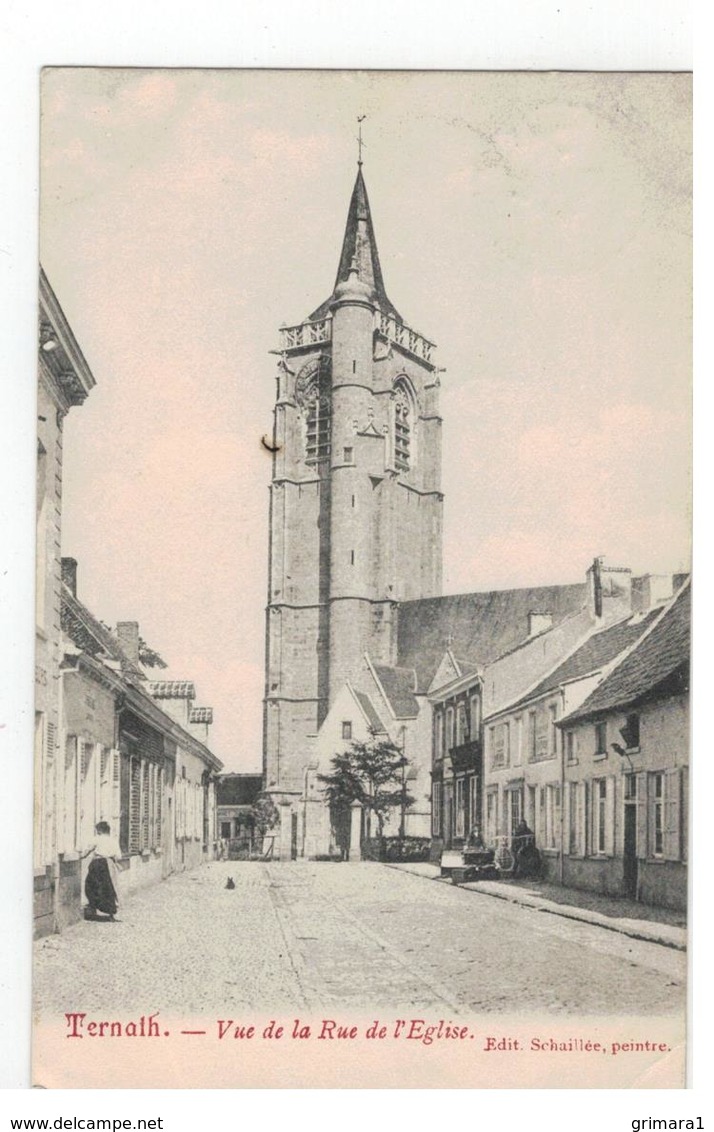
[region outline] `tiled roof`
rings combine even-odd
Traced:
[[[419,712],[419,705],[415,695],[416,675],[413,668],[378,666],[374,665],[374,670],[396,718],[415,718]]]
[[[569,681],[575,680],[597,671],[612,661],[635,643],[662,612],[662,606],[643,615],[618,622],[593,634],[533,689],[511,706],[515,708],[548,692]]]
[[[590,695],[577,710],[570,714],[563,722],[595,717],[609,711],[631,707],[645,701],[669,684],[684,692],[688,686],[690,647],[691,586],[686,585],[643,639],[623,659]]]
[[[158,699],[163,698],[174,698],[195,699],[196,694],[195,685],[192,681],[180,680],[151,681],[148,686],[148,690],[153,697]]]
[[[145,677],[139,667],[135,665],[121,647],[118,640],[63,583],[61,594],[61,626],[63,631],[78,648],[92,656],[107,657],[119,663],[123,672],[129,673],[143,681]]]
[[[470,657],[472,665],[484,666],[525,641],[528,635],[528,613],[537,608],[551,613],[553,626],[584,608],[586,597],[586,583],[463,594],[401,602],[398,609],[398,665],[416,669],[418,692],[427,689],[446,649],[449,645],[456,655]]]
[[[191,709],[189,716],[189,722],[193,724],[202,723],[209,724],[213,724],[213,709],[210,707],[195,707]]]
[[[369,696],[362,692],[355,690],[354,694],[366,716],[368,720],[371,730],[377,733],[385,733],[386,729],[375,708]]]
[[[248,806],[253,804],[263,789],[263,781],[262,774],[238,773],[228,773],[219,776],[216,785],[216,797],[217,805],[244,805]]]

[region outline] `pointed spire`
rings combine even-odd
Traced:
[[[381,311],[394,317],[401,323],[401,317],[387,297],[381,269],[366,187],[360,162],[358,162],[358,171],[349,207],[345,232],[333,295],[309,316],[312,320],[324,318],[328,312],[336,287],[348,279],[353,263],[356,267],[358,278],[371,289]]]

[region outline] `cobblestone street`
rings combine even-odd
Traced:
[[[293,863],[289,864],[222,862],[184,873],[133,895],[120,909],[120,923],[81,923],[36,943],[35,1006],[40,1014],[77,1010],[110,1015],[146,1008],[197,1015],[230,1007],[232,1011],[380,1007],[447,1011],[454,1013],[626,1014],[651,1015],[683,1011],[687,956],[672,949],[446,885],[374,864]],[[224,888],[229,875],[235,879],[236,889]]]

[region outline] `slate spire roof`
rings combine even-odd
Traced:
[[[337,274],[332,295],[308,317],[313,321],[326,318],[337,287],[348,280],[353,263],[356,267],[359,280],[369,287],[382,313],[392,315],[399,323],[403,321],[386,294],[365,182],[360,165],[352,194]]]

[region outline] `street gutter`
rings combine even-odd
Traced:
[[[461,883],[458,888],[487,895],[502,900],[568,919],[586,923],[626,935],[637,940],[654,943],[681,951],[687,951],[687,933],[686,929],[651,921],[641,921],[623,918],[616,919],[597,912],[551,901],[522,891],[510,886],[491,881]],[[429,880],[451,884],[450,878],[424,871],[424,866],[385,862],[384,866]]]

